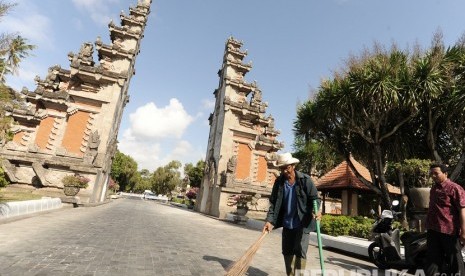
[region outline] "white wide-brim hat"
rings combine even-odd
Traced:
[[[292,157],[291,153],[288,152],[288,153],[279,154],[278,157],[277,161],[274,162],[274,165],[277,167],[288,166],[286,165],[296,164],[300,162],[297,158]]]

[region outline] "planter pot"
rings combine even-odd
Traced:
[[[411,203],[412,208],[413,207],[414,211],[424,211],[424,210],[429,208],[430,190],[430,188],[410,188],[409,191],[409,200]]]
[[[239,207],[238,205],[237,210],[237,215],[241,216],[245,216],[246,215],[248,211],[248,207]]]
[[[80,188],[78,187],[69,186],[65,186],[63,189],[64,194],[67,196],[75,196],[80,190]]]

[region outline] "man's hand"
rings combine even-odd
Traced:
[[[460,229],[459,240],[464,247],[465,243],[465,208],[461,208],[460,213]]]
[[[269,232],[267,233],[271,232],[274,227],[270,222],[266,222],[263,228],[262,232]]]
[[[318,214],[313,213],[313,218],[317,220],[321,220],[322,216],[322,213],[320,212],[316,213]]]

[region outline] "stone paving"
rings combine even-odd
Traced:
[[[244,252],[260,235],[260,231],[249,229],[200,214],[192,211],[150,201],[126,199],[118,199],[107,204],[95,207],[68,208],[15,221],[0,224],[0,275],[175,275],[224,275],[228,265],[241,256]],[[280,251],[280,231],[276,230],[267,236],[249,268],[248,275],[284,275],[284,264]],[[333,269],[339,273],[326,275],[355,275],[351,270],[360,269],[373,270],[373,265],[366,261],[325,250],[325,265],[327,270]],[[307,268],[319,270],[318,249],[310,245]]]

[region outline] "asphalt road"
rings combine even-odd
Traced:
[[[200,214],[189,210],[149,201],[130,199],[118,199],[106,204],[94,207],[67,208],[15,221],[0,224],[0,275],[170,275],[224,275],[227,267],[241,256],[245,251],[260,235],[260,231],[249,229]],[[252,262],[247,275],[285,275],[284,264],[280,250],[280,231],[276,230],[267,236]],[[331,251],[324,250],[326,275],[385,275],[383,271],[376,272],[372,264],[364,260]],[[310,245],[306,275],[319,275],[319,261],[317,248]]]

